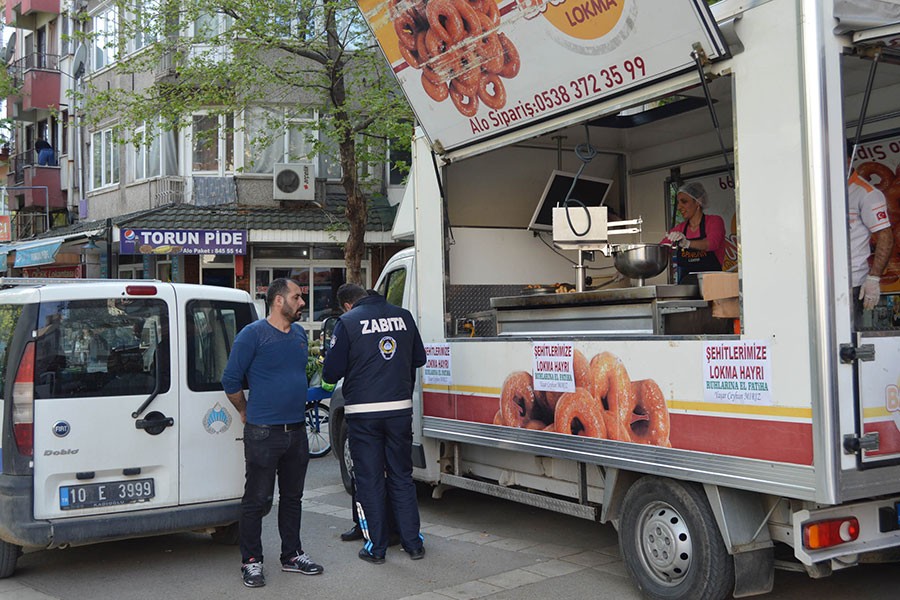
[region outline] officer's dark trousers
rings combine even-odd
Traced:
[[[281,541],[281,560],[289,558],[296,552],[302,552],[300,536],[302,498],[305,478],[309,460],[308,439],[306,431],[302,424],[295,430],[285,431],[283,426],[258,426],[247,423],[244,428],[245,484],[241,507],[239,531],[242,562],[246,563],[251,557],[262,562],[261,526],[262,520],[272,507],[275,480],[277,476],[279,487],[278,526]]]
[[[415,487],[412,477],[412,442],[411,415],[390,417],[374,417],[369,413],[364,416],[347,415],[350,449],[355,471],[357,500],[362,507],[361,524],[364,531],[368,530],[368,540],[366,547],[372,555],[385,556],[389,534],[386,499],[391,507],[402,545],[407,550],[418,550],[422,544],[419,534],[420,522]]]

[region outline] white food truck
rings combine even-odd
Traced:
[[[412,148],[412,169],[394,234],[414,236],[415,247],[393,257],[376,286],[391,302],[406,305],[416,317],[430,356],[414,394],[414,477],[438,487],[468,489],[616,525],[627,570],[646,597],[690,599],[752,596],[772,590],[774,567],[804,570],[815,578],[866,561],[896,559],[900,545],[900,258],[897,242],[885,271],[879,304],[854,325],[848,227],[848,161],[885,196],[895,231],[900,231],[900,12],[897,2],[850,0],[726,0],[711,6],[693,0],[499,0],[360,0],[360,4],[422,126]],[[710,198],[705,214],[722,217],[726,232],[718,273],[693,284],[678,283],[659,243],[676,222],[675,189],[691,182],[704,184]],[[332,401],[332,430],[348,464],[339,389]]]

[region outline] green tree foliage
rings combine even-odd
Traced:
[[[360,264],[363,257],[368,195],[375,184],[365,166],[384,162],[388,139],[407,148],[411,133],[411,112],[354,1],[349,0],[118,0],[120,14],[116,39],[105,39],[102,33],[81,33],[86,42],[105,44],[117,57],[107,73],[100,72],[88,77],[83,93],[84,113],[92,124],[115,119],[122,142],[137,142],[132,134],[141,124],[163,118],[163,128],[187,127],[193,112],[206,109],[212,114],[233,114],[254,106],[280,106],[279,115],[270,117],[268,133],[253,131],[253,148],[263,148],[285,133],[284,110],[288,117],[308,115],[311,109],[318,111],[318,127],[337,147],[328,147],[308,128],[305,133],[313,155],[327,151],[338,157],[342,171],[341,184],[347,196],[346,218],[349,237],[344,249],[349,281],[362,283]],[[253,149],[244,154],[253,159]]]

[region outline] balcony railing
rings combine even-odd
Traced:
[[[157,207],[173,203],[180,204],[184,202],[185,182],[183,177],[163,177],[158,180],[157,191],[155,197],[155,206]]]
[[[10,171],[14,176],[14,180],[16,185],[24,183],[25,177],[25,171],[26,167],[32,166],[37,163],[36,156],[36,152],[32,150],[33,151],[28,151],[12,156],[10,160]]]
[[[27,71],[36,70],[41,70],[59,72],[59,66],[60,56],[56,54],[51,54],[40,52],[33,52],[17,60],[8,67],[8,71],[13,81],[13,85],[18,88],[24,84],[24,76]]]

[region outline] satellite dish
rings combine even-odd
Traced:
[[[16,37],[16,32],[13,32],[10,37],[4,49],[0,53],[0,57],[4,63],[8,63],[10,59],[14,56],[15,51]]]
[[[75,80],[79,79],[84,75],[86,62],[86,46],[81,42],[76,49],[75,52],[72,65],[72,75]]]

